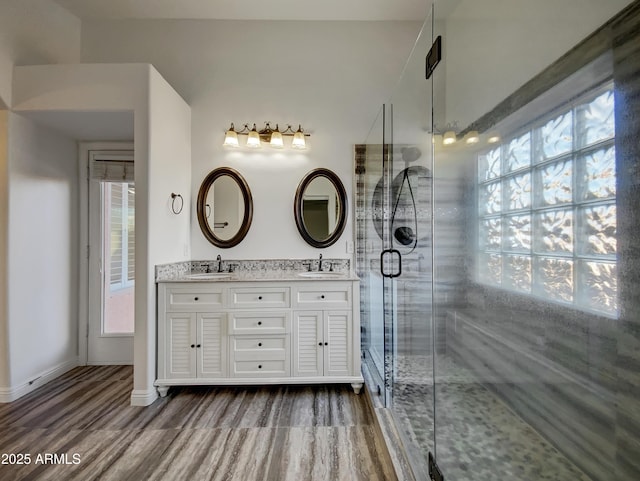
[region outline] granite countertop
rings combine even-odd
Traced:
[[[309,272],[305,271],[301,272],[283,271],[240,271],[242,272],[220,273],[188,272],[157,280],[158,283],[163,282],[241,282],[264,281],[347,281],[360,280],[353,272],[329,272],[325,271],[321,273],[315,271]]]
[[[323,259],[322,272],[319,272],[318,259],[279,259],[274,260],[216,260],[186,261],[156,266],[156,282],[231,282],[278,281],[282,282],[297,281],[353,281],[359,279],[350,266],[350,261],[346,259]],[[218,266],[222,272],[218,273]]]

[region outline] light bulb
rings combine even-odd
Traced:
[[[295,133],[292,142],[292,148],[297,149],[305,149],[306,147],[306,143],[303,132],[300,125],[299,124],[299,129]]]
[[[475,144],[479,142],[479,135],[478,131],[469,131],[465,137],[465,142],[468,144]]]
[[[283,138],[281,132],[279,132],[278,125],[276,125],[276,129],[275,130],[271,132],[271,136],[270,143],[271,147],[276,148],[282,148],[284,147]]]
[[[226,131],[223,146],[230,147],[237,147],[239,146],[237,133],[235,132],[233,123],[232,122],[230,129]]]
[[[256,125],[254,123],[252,130],[249,132],[247,142],[247,147],[254,148],[259,148],[260,146],[260,138],[259,134],[256,129]]]
[[[500,136],[498,132],[497,131],[493,131],[491,132],[490,132],[488,137],[487,142],[492,144],[500,141]]]
[[[450,145],[456,142],[456,135],[454,131],[446,131],[444,135],[443,140],[443,144],[446,145]]]

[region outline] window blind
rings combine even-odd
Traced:
[[[134,179],[134,157],[132,151],[123,151],[120,153],[115,153],[111,152],[107,153],[95,152],[90,152],[90,179],[105,182],[133,183]]]

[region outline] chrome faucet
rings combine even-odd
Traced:
[[[217,272],[220,273],[222,272],[222,260],[221,255],[218,255],[216,259],[218,263],[218,267]]]
[[[319,254],[319,258],[318,271],[322,271],[322,258],[323,258],[322,254]]]

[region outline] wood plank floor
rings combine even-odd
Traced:
[[[132,368],[127,366],[78,367],[13,403],[0,405],[0,461],[10,462],[9,454],[30,454],[30,464],[16,465],[0,464],[0,480],[136,480],[239,480],[354,481],[395,480],[388,455],[363,395],[355,395],[349,386],[334,385],[296,386],[173,388],[167,397],[145,408],[128,406],[132,384]],[[58,459],[44,458],[47,453],[58,455]]]

